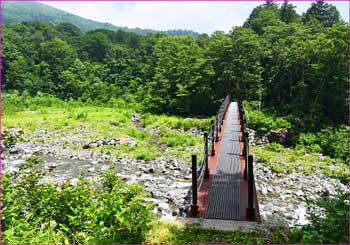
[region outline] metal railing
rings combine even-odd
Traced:
[[[241,139],[243,143],[243,150],[242,154],[244,158],[245,163],[244,172],[244,179],[248,181],[248,206],[246,209],[246,218],[249,220],[254,220],[255,218],[255,212],[253,195],[254,189],[254,183],[253,162],[253,156],[249,154],[249,134],[247,130],[246,123],[247,125],[247,120],[244,108],[242,103],[239,100],[238,104],[240,119],[241,131],[242,137]]]
[[[211,156],[215,156],[215,142],[219,142],[219,132],[221,132],[224,119],[227,109],[231,101],[231,96],[227,95],[220,107],[217,115],[215,121],[211,119],[211,128],[209,133],[205,132],[204,135],[203,158],[200,162],[198,170],[197,166],[197,156],[192,154],[192,194],[191,215],[195,217],[198,213],[198,191],[201,187],[203,183],[204,179],[209,179],[209,168],[208,164],[209,150]]]

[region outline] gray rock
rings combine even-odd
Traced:
[[[169,208],[169,204],[165,203],[159,203],[158,205],[158,209],[159,211],[168,210]]]
[[[131,120],[133,122],[139,122],[141,119],[141,115],[136,113],[134,113],[133,115],[132,113]]]
[[[75,186],[76,186],[78,182],[78,178],[74,178],[69,180],[70,185]]]
[[[177,182],[176,184],[176,188],[179,189],[190,188],[192,185],[192,183],[184,182]]]
[[[324,196],[330,196],[330,194],[329,189],[328,191],[327,189],[323,191],[322,194]]]
[[[290,144],[291,140],[291,136],[290,131],[282,129],[284,130],[273,130],[269,132],[268,136],[268,140],[271,142],[273,142],[281,144],[286,146]]]
[[[135,140],[131,139],[129,140],[124,144],[127,146],[131,146],[132,147],[137,146],[137,144]]]
[[[298,190],[295,194],[297,195],[295,196],[302,197],[304,196],[304,192],[302,190]]]

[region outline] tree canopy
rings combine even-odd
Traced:
[[[98,30],[83,33],[72,24],[63,23],[56,26],[42,22],[5,24],[3,28],[3,90],[27,91],[33,94],[40,92],[51,93],[62,99],[91,100],[107,101],[114,97],[123,97],[141,103],[144,109],[152,112],[184,115],[213,113],[226,93],[231,93],[234,97],[257,102],[260,109],[274,112],[281,116],[290,116],[301,117],[314,123],[340,123],[345,121],[347,116],[347,26],[340,19],[338,10],[332,5],[322,1],[314,2],[301,18],[294,10],[295,6],[286,1],[280,6],[271,0],[254,9],[242,27],[234,27],[228,34],[218,31],[209,36],[205,34],[199,36],[196,40],[191,36],[176,37],[158,33],[143,36],[122,31]]]

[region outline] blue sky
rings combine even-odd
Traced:
[[[76,2],[72,1],[57,2],[53,1],[48,1],[43,3],[86,18],[102,22],[107,22],[119,26],[146,28],[158,30],[181,29],[188,29],[202,33],[206,33],[210,34],[216,30],[221,30],[227,32],[234,26],[238,26],[242,25],[249,15],[253,8],[260,4],[264,3],[264,1],[205,1],[201,2],[195,1],[179,2],[181,1],[163,2],[158,2],[138,1],[140,2],[85,1]],[[345,1],[326,1],[335,5],[340,12],[342,18],[347,22],[349,18],[349,3]],[[306,11],[310,6],[313,1],[291,1],[296,7],[296,11],[300,14]],[[282,4],[283,0],[276,3]]]

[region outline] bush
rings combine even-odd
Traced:
[[[283,152],[285,150],[284,146],[281,145],[276,143],[270,143],[272,144],[268,144],[265,149],[275,152]]]
[[[194,146],[196,143],[196,139],[193,135],[180,133],[177,132],[164,129],[161,129],[160,134],[161,138],[160,139],[160,144],[164,144],[170,147],[183,146]]]
[[[141,243],[150,228],[153,217],[150,211],[152,207],[143,200],[146,194],[139,185],[126,185],[111,171],[103,173],[100,185],[80,178],[76,186],[65,183],[61,184],[57,187],[50,184],[39,183],[43,173],[35,168],[41,161],[36,158],[31,158],[22,168],[21,173],[15,176],[3,175],[3,243],[10,243],[137,243]]]
[[[349,225],[349,206],[348,193],[339,193],[335,198],[329,197],[323,197],[315,201],[309,201],[307,213],[310,224],[306,226],[299,230],[295,230],[296,236],[296,241],[303,243],[315,243],[322,244],[326,243],[347,244],[349,243],[348,231]],[[323,215],[321,215],[322,211],[320,211],[320,207],[323,211]]]
[[[322,149],[323,153],[330,156],[334,158],[340,159],[347,163],[349,159],[348,150],[348,130],[347,126],[344,125],[337,128],[328,127],[324,129],[320,130],[322,131],[317,134],[319,144]]]
[[[299,149],[305,148],[308,152],[313,152],[317,153],[318,152],[322,152],[322,150],[318,143],[318,139],[316,134],[310,133],[301,133],[297,138],[296,146],[298,150]]]
[[[254,106],[247,102],[244,102],[244,106],[246,113],[247,117],[247,121],[248,127],[257,131],[261,133],[267,133],[272,130],[281,129],[289,129],[292,127],[291,126],[290,122],[285,119],[276,117],[277,116],[272,115],[268,115],[261,111],[256,110]]]
[[[296,139],[294,143],[298,149],[305,149],[309,152],[321,152],[325,155],[328,155],[333,158],[336,158],[343,162],[348,162],[348,128],[344,125],[336,128],[328,127],[323,129],[319,132],[314,134],[315,133],[301,133]]]
[[[209,130],[210,128],[210,118],[204,119],[186,118],[186,119],[176,116],[154,115],[152,115],[148,113],[145,113],[141,119],[142,123],[145,127],[151,128],[162,127],[168,127],[172,129],[177,129],[188,130],[192,128],[196,127],[202,130]]]

